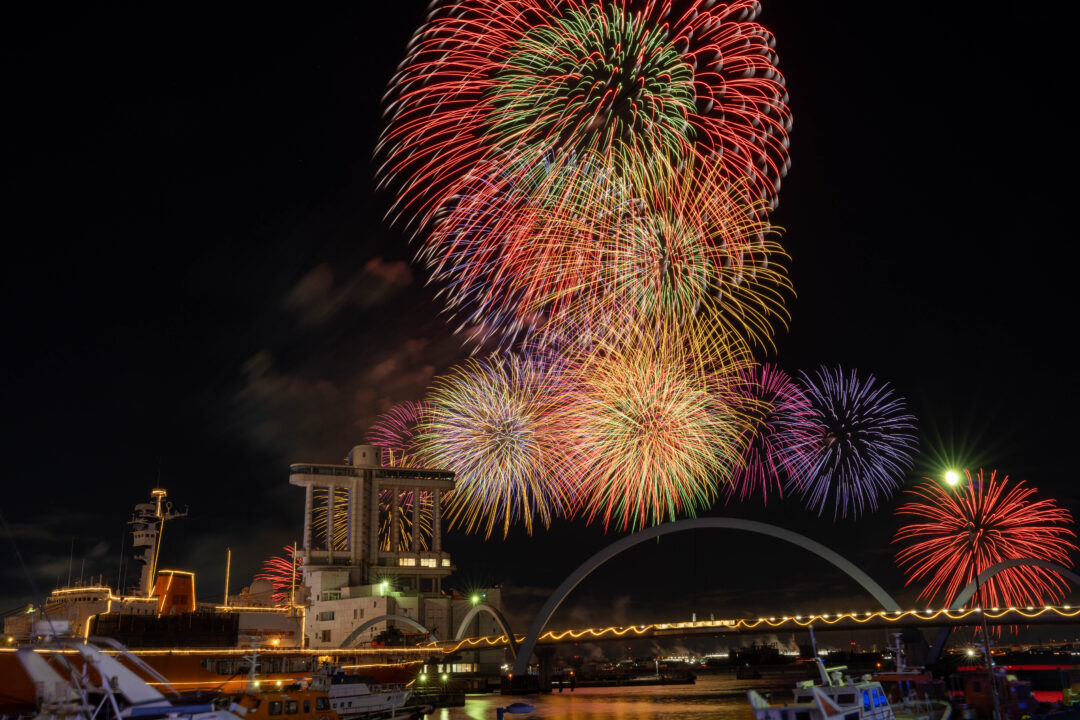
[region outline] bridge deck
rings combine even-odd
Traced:
[[[539,644],[553,644],[645,638],[676,637],[705,637],[734,634],[752,634],[804,630],[812,627],[815,631],[867,629],[898,626],[909,627],[975,626],[982,624],[981,609],[952,610],[938,610],[882,611],[775,617],[750,619],[694,621],[548,631],[539,637]],[[986,622],[991,625],[1080,624],[1080,608],[1062,607],[995,608],[986,610]],[[508,637],[504,635],[467,638],[458,641],[434,643],[430,647],[448,653],[463,649],[506,647]],[[515,634],[518,644],[524,639],[523,635]]]

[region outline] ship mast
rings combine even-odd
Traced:
[[[186,508],[181,512],[172,510],[172,503],[165,503],[167,492],[162,488],[154,488],[151,492],[151,502],[137,504],[132,519],[129,523],[132,527],[133,547],[142,550],[135,554],[134,558],[143,565],[137,594],[144,597],[149,597],[153,590],[165,521],[185,516],[189,513]]]

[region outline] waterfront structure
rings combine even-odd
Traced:
[[[395,629],[406,637],[430,634],[440,639],[449,639],[472,606],[471,599],[444,593],[442,581],[456,569],[442,545],[442,495],[454,488],[454,473],[445,470],[381,466],[381,448],[359,444],[350,451],[344,465],[301,463],[290,466],[290,483],[305,489],[303,540],[297,554],[302,561],[303,585],[296,594],[296,602],[307,607],[306,635],[311,648],[338,647],[378,641],[385,631]],[[499,606],[498,588],[484,588],[486,603]],[[421,507],[429,508],[430,523],[421,520]],[[479,621],[488,627],[493,624],[485,618]],[[382,527],[389,537],[379,537]]]
[[[4,631],[10,645],[33,642],[35,625],[61,623],[77,636],[108,636],[134,648],[189,647],[221,648],[248,645],[255,642],[279,648],[301,647],[303,643],[303,612],[292,607],[276,607],[262,600],[270,595],[257,581],[239,595],[230,596],[226,605],[196,601],[196,575],[189,571],[159,568],[158,563],[165,520],[186,516],[187,511],[175,512],[166,500],[167,492],[162,488],[153,488],[150,503],[138,503],[129,524],[134,561],[139,565],[138,580],[127,589],[119,577],[115,588],[105,585],[103,577],[86,581],[82,578],[53,590],[40,606],[29,606],[23,611],[4,618]]]

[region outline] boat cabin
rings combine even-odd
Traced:
[[[246,720],[339,720],[338,714],[332,709],[327,693],[308,689],[302,689],[298,686],[292,686],[282,690],[262,691],[252,690],[234,697],[230,709]]]

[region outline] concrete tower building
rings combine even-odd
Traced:
[[[442,639],[452,635],[455,612],[450,597],[442,593],[442,581],[454,570],[449,553],[442,550],[441,495],[455,486],[453,472],[418,468],[382,467],[380,448],[361,444],[353,448],[344,465],[295,464],[290,467],[290,483],[305,488],[304,538],[298,554],[302,560],[304,585],[296,601],[307,606],[306,634],[312,647],[338,647],[369,642],[378,634],[392,626],[405,632],[432,632]]]

